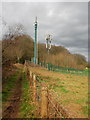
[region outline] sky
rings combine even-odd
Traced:
[[[23,25],[27,34],[30,35],[34,40],[34,24],[35,18],[37,15],[38,23],[38,42],[42,43],[46,43],[45,38],[45,37],[47,34],[51,34],[52,36],[52,44],[54,45],[63,46],[68,49],[72,54],[76,53],[84,55],[87,59],[88,57],[88,2],[3,2],[2,5],[2,16],[3,20],[7,23],[7,26],[13,25],[19,23]],[[4,31],[7,28],[3,28]]]

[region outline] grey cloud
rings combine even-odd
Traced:
[[[49,3],[51,2],[45,3],[38,3],[40,2],[34,3],[29,3],[21,2],[23,3],[16,2],[18,3],[3,3],[2,9],[3,13],[2,16],[5,21],[6,21],[8,25],[16,23],[22,23],[26,30],[29,35],[34,38],[34,25],[33,27],[35,16],[39,17],[38,18],[38,24],[39,22],[38,31],[38,41],[44,43],[45,43],[45,35],[49,33],[52,34],[53,38],[53,42],[51,43],[58,45],[62,45],[69,49],[72,52],[77,52],[83,54],[87,51],[88,47],[87,48],[88,44],[88,3],[86,2],[82,3],[84,2],[68,2],[62,3],[64,2]],[[74,48],[73,50],[71,49]],[[86,54],[85,56],[87,57]]]

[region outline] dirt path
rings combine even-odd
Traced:
[[[22,78],[20,74],[16,82],[15,89],[13,91],[13,95],[12,95],[10,99],[9,97],[9,103],[7,107],[5,109],[3,113],[3,118],[18,118],[18,114],[19,110],[20,101],[22,93]]]

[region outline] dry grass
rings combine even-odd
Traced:
[[[88,117],[88,109],[87,105],[88,99],[88,77],[86,76],[78,76],[69,74],[57,73],[52,71],[48,71],[47,69],[39,67],[31,67],[32,72],[35,73],[36,73],[37,76],[38,74],[41,79],[41,82],[46,82],[49,86],[49,88],[54,90],[58,95],[58,97],[57,101],[65,106],[68,110],[69,111],[77,117],[75,118],[84,118]]]

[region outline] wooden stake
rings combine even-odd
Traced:
[[[36,104],[36,76],[37,75],[33,74],[33,99]]]
[[[29,70],[30,78],[30,86],[32,86],[32,81],[33,83],[32,78],[32,71]]]
[[[41,96],[41,118],[47,118],[48,105],[48,94],[47,87],[42,87],[42,89],[41,93],[42,91]]]

